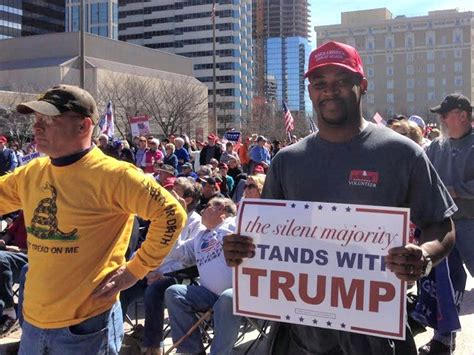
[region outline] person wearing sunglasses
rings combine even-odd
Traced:
[[[260,198],[265,181],[266,175],[262,174],[258,174],[256,175],[252,175],[248,177],[245,183],[244,188],[244,195],[242,195],[246,198]]]

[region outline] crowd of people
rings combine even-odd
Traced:
[[[163,354],[165,307],[169,315],[173,342],[179,342],[177,353],[206,353],[198,330],[182,340],[195,321],[195,313],[213,310],[214,334],[210,354],[230,354],[242,320],[232,313],[231,268],[256,253],[252,238],[236,234],[236,212],[242,198],[263,198],[410,207],[414,233],[410,244],[390,249],[385,260],[388,269],[402,280],[413,283],[428,277],[448,255],[451,278],[460,277],[465,263],[469,272],[474,273],[474,244],[470,243],[474,230],[474,159],[471,102],[461,94],[449,95],[431,111],[440,115],[441,132],[428,126],[420,116],[393,115],[382,128],[362,118],[361,97],[367,92],[367,82],[359,55],[353,47],[330,41],[311,53],[307,74],[308,88],[318,120],[319,131],[304,138],[282,143],[257,134],[231,142],[211,132],[204,143],[192,140],[186,135],[161,139],[152,135],[134,137],[132,141],[114,140],[104,134],[92,138],[99,117],[95,101],[89,93],[74,86],[60,85],[48,90],[37,100],[18,105],[17,112],[34,115],[35,145],[30,143],[27,154],[37,151],[44,155],[19,166],[19,146],[0,135],[0,197],[3,202],[0,212],[6,221],[0,243],[0,336],[5,336],[22,324],[20,354],[75,353],[119,353],[123,335],[123,319],[130,304],[140,296],[145,300],[145,319],[142,346],[144,354]],[[437,331],[429,343],[417,350],[414,341],[414,325],[433,326],[419,313],[411,316],[405,341],[286,323],[272,324],[268,354],[449,354],[455,347],[454,334]],[[372,187],[349,184],[347,180],[353,170],[370,171],[378,179]],[[174,273],[196,265],[200,283],[180,284]],[[13,284],[20,282],[20,311],[14,309]],[[456,305],[459,312],[462,297],[458,297]]]

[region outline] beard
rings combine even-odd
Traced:
[[[328,100],[324,100],[319,103],[316,111],[318,114],[318,119],[323,121],[327,124],[333,126],[338,126],[344,124],[349,119],[348,106],[346,102],[342,99],[330,99]]]

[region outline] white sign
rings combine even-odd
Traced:
[[[32,160],[40,156],[40,154],[39,152],[36,152],[20,157],[21,161],[21,165],[25,165],[26,164]]]
[[[388,207],[278,200],[244,199],[239,208],[237,226],[239,234],[253,237],[256,248],[256,256],[248,259],[234,269],[233,279],[234,291],[234,313],[238,315],[365,334],[396,339],[405,339],[406,283],[396,278],[395,274],[385,268],[384,258],[390,248],[406,244],[409,236],[409,209]]]
[[[142,116],[131,117],[129,120],[131,128],[132,135],[133,137],[138,136],[146,136],[150,134],[151,133],[149,121],[149,116],[146,115]]]

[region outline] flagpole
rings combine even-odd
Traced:
[[[84,35],[85,28],[84,19],[85,21],[85,17],[84,10],[85,12],[84,0],[81,0],[80,5],[80,87],[85,90],[85,33]]]
[[[218,124],[217,126],[216,104],[216,0],[213,0],[212,14],[212,18],[213,40],[213,112],[212,110],[215,130],[216,135],[217,133]]]

